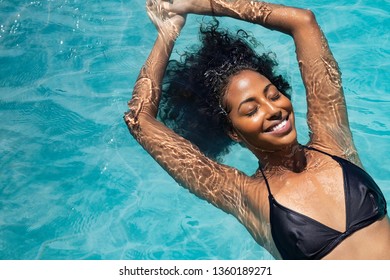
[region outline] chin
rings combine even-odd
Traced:
[[[298,143],[297,138],[297,133],[294,127],[291,132],[287,135],[281,139],[281,146],[286,147],[288,147],[294,145]]]
[[[298,144],[297,137],[297,133],[295,129],[295,127],[293,127],[291,131],[286,135],[282,137],[272,137],[269,142],[264,149],[264,150],[269,151],[278,151],[291,148],[291,147],[296,145]]]

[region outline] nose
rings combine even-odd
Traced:
[[[269,120],[280,120],[282,117],[282,113],[279,107],[275,106],[276,105],[270,102],[266,102],[263,107],[266,111],[266,119]]]

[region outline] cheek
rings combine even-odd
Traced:
[[[252,134],[256,134],[256,135],[261,132],[262,126],[263,118],[261,114],[258,114],[258,115],[246,118],[239,118],[234,124],[235,128],[241,132],[243,134],[248,135]]]
[[[281,107],[288,111],[292,111],[293,109],[291,101],[286,97],[284,95],[283,98],[282,102]]]

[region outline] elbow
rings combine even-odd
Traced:
[[[303,34],[307,34],[311,30],[316,29],[320,29],[319,28],[315,15],[311,10],[303,9],[299,9],[299,10],[296,14],[296,23],[293,27],[293,28],[291,32],[294,38],[296,35]]]
[[[140,130],[140,127],[138,117],[135,116],[133,111],[129,110],[124,114],[123,118],[129,130],[129,131],[133,136],[136,132],[136,131]]]
[[[315,15],[312,11],[307,9],[302,9],[304,10],[301,10],[299,15],[300,21],[299,19],[300,25],[300,26],[311,27],[318,26]]]
[[[128,106],[129,110],[125,113],[123,117],[126,124],[129,130],[132,135],[136,134],[137,131],[140,131],[140,118],[144,103],[144,100],[140,98],[134,97],[129,101]]]
[[[146,124],[157,120],[156,119],[154,112],[149,106],[145,105],[145,100],[138,98],[134,98],[128,103],[129,109],[126,113],[125,111],[123,118],[130,132],[137,140],[142,128]]]
[[[151,79],[147,78],[139,78],[135,84],[133,92],[132,97],[128,103],[129,110],[125,113],[123,117],[126,124],[130,132],[134,137],[139,136],[141,129],[142,124],[145,120],[147,121],[151,118],[155,119],[158,111],[159,95],[153,94],[153,87]]]

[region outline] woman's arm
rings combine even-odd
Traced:
[[[129,110],[124,117],[126,123],[131,133],[135,138],[151,155],[177,182],[186,187],[192,192],[227,212],[233,214],[241,220],[244,216],[245,207],[242,207],[243,199],[243,187],[250,178],[235,169],[217,163],[207,158],[192,144],[169,129],[156,119],[161,90],[161,82],[176,38],[184,22],[184,18],[177,15],[169,15],[163,20],[156,9],[155,5],[149,7],[149,14],[158,29],[158,36],[151,52],[141,71],[138,79],[134,87],[133,96],[129,103]]]
[[[173,4],[166,3],[165,8],[170,11],[179,13],[184,12],[220,16],[227,16],[261,25],[267,28],[279,31],[292,36],[296,47],[297,59],[299,63],[301,74],[305,86],[308,107],[307,120],[311,135],[310,144],[328,152],[346,157],[360,165],[361,164],[354,146],[348,120],[347,111],[341,81],[341,74],[337,64],[330,50],[326,39],[316,21],[314,14],[308,10],[261,2],[245,0],[174,0]]]

